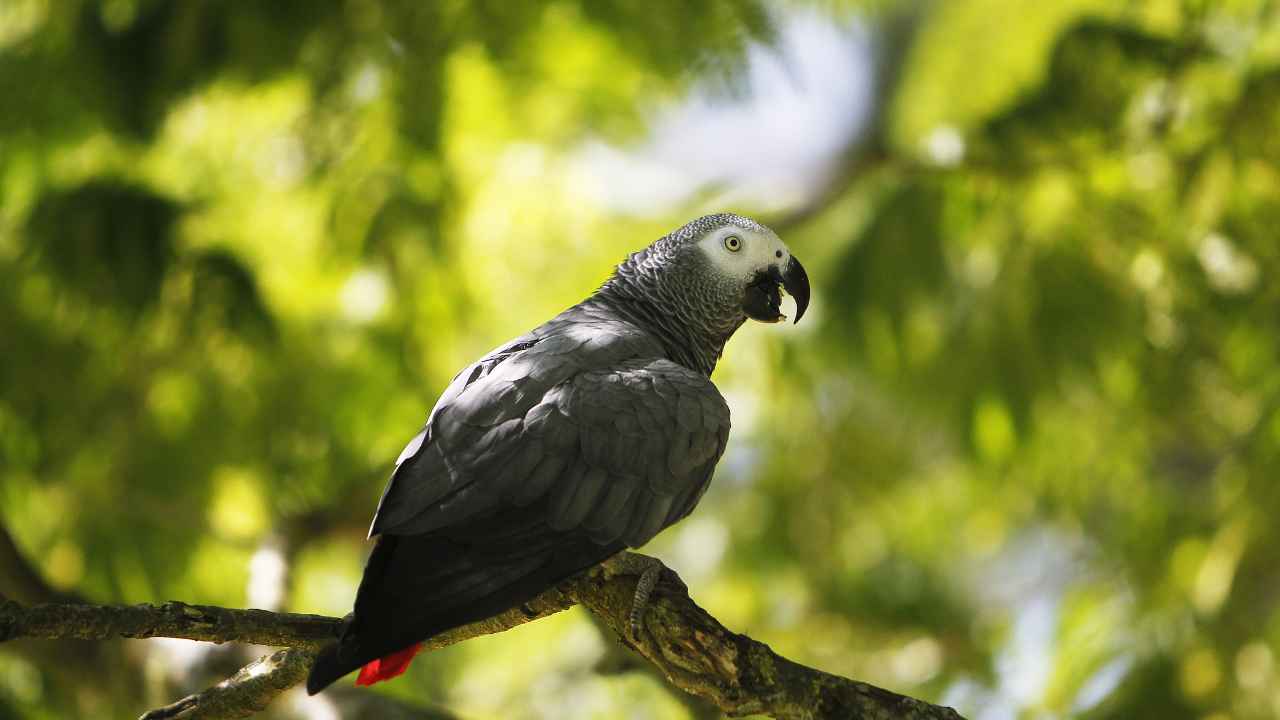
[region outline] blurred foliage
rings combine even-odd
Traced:
[[[1280,449],[1280,243],[1280,6],[1270,0],[961,1],[819,5],[821,13],[910,29],[881,51],[884,85],[870,137],[857,139],[813,209],[771,217],[815,281],[813,318],[789,331],[751,325],[732,343],[716,378],[734,406],[735,434],[716,482],[696,514],[653,544],[715,615],[800,661],[956,706],[969,717],[1264,718],[1280,713],[1277,485]],[[169,3],[158,0],[9,0],[0,4],[0,346],[0,521],[52,589],[103,602],[186,601],[344,614],[367,551],[363,535],[391,461],[458,367],[586,294],[619,258],[704,208],[692,202],[658,217],[619,217],[592,201],[571,158],[586,139],[639,140],[655,110],[707,78],[741,92],[735,72],[749,43],[772,41],[777,19],[808,5],[737,0],[672,6],[637,1]],[[677,717],[694,713],[646,674],[599,675],[613,643],[575,612],[427,656],[381,693],[478,717]],[[0,717],[130,716],[212,679],[186,643],[131,643],[118,649],[133,671],[92,676],[79,645],[0,645]],[[0,592],[30,602],[35,591],[12,583],[22,558],[0,553]],[[329,701],[281,700],[274,715],[322,717]]]

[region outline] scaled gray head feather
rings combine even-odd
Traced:
[[[602,298],[662,336],[666,344],[695,359],[696,369],[710,373],[730,336],[748,318],[771,322],[785,318],[779,311],[779,286],[785,286],[797,301],[797,321],[808,303],[808,283],[802,267],[772,230],[746,217],[730,213],[718,213],[693,220],[625,259],[599,293]]]
[[[658,242],[688,243],[694,242],[708,232],[729,226],[734,226],[751,232],[773,234],[768,228],[749,218],[732,213],[719,213],[703,216],[691,221],[674,231]]]

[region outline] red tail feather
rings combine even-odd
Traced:
[[[421,642],[381,658],[373,660],[362,667],[356,681],[356,685],[365,686],[391,679],[404,673],[412,660],[421,649]]]

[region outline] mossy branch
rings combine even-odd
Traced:
[[[767,645],[730,631],[692,601],[677,575],[667,568],[651,598],[639,638],[630,638],[628,630],[636,577],[595,569],[563,583],[528,603],[489,619],[444,633],[426,642],[427,649],[436,649],[482,635],[497,633],[580,604],[599,617],[618,637],[661,671],[675,687],[708,700],[730,715],[763,714],[785,720],[860,719],[962,720],[955,711],[795,663],[773,652]],[[147,720],[178,719],[185,720],[246,717],[263,709],[275,696],[304,680],[318,648],[337,637],[343,621],[331,617],[170,603],[160,605],[104,606],[77,604],[46,604],[27,607],[11,601],[0,601],[0,641],[18,638],[85,639],[168,637],[216,642],[237,642],[289,648],[259,659],[216,686],[143,715]]]

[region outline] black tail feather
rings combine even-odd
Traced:
[[[465,529],[450,528],[416,535],[382,535],[369,558],[356,600],[354,615],[339,642],[322,649],[308,678],[307,691],[312,695],[363,665],[449,629],[484,619],[529,601],[554,584],[605,559],[622,549],[621,544],[599,545],[580,532],[553,532],[546,527],[540,507],[509,510],[469,522]]]
[[[306,688],[308,695],[314,695],[323,690],[337,680],[360,667],[360,665],[352,665],[348,662],[341,662],[339,655],[339,643],[335,642],[323,648],[318,655],[307,679]]]

